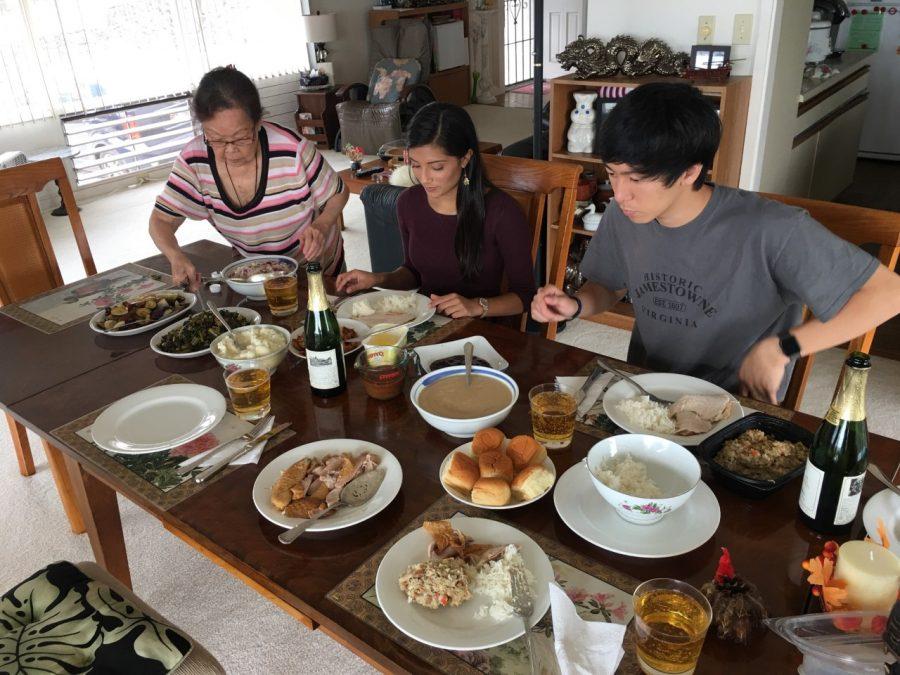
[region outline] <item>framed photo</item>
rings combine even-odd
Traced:
[[[693,45],[691,51],[691,55],[690,60],[691,68],[698,70],[716,70],[725,66],[730,61],[730,46],[726,45],[717,46],[713,45]]]

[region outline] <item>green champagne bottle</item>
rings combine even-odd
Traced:
[[[840,384],[824,420],[815,434],[807,462],[799,501],[801,519],[813,530],[823,533],[839,533],[849,530],[858,510],[868,459],[868,437],[865,408],[865,389],[869,370],[871,366],[869,355],[861,352],[854,352],[847,359],[841,374]]]
[[[307,266],[308,298],[305,326],[305,346],[309,377],[313,396],[330,397],[343,393],[346,389],[346,370],[340,326],[329,304],[325,291],[320,262],[309,262]]]

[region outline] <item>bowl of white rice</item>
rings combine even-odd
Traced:
[[[681,445],[656,436],[640,434],[625,434],[610,437],[595,444],[588,453],[585,462],[595,488],[622,519],[635,524],[646,525],[655,523],[687,502],[700,482],[701,470],[699,462],[693,454]]]

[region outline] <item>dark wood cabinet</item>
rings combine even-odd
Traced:
[[[336,87],[331,87],[327,89],[316,91],[306,91],[296,92],[298,108],[295,114],[295,121],[298,132],[309,140],[315,142],[319,148],[333,148],[339,128],[339,123],[335,107],[338,101],[335,95]],[[304,133],[303,128],[314,129],[314,133]],[[300,116],[305,113],[309,114],[311,118],[305,119]]]

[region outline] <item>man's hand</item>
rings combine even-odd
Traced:
[[[479,317],[483,314],[483,309],[477,300],[466,298],[456,293],[444,295],[430,294],[431,304],[439,313],[452,318]]]
[[[313,225],[302,228],[298,242],[302,255],[307,260],[313,260],[318,258],[321,254],[324,248],[324,236],[319,228]]]
[[[171,273],[174,285],[182,285],[187,284],[190,291],[195,291],[199,288],[201,281],[201,276],[187,256],[182,254],[170,260],[171,268]]]
[[[531,315],[536,321],[543,322],[564,321],[570,319],[576,312],[578,308],[577,302],[559,289],[552,285],[548,285],[538,289],[531,306]]]
[[[377,280],[375,274],[360,270],[353,270],[339,274],[336,281],[336,289],[338,293],[342,293],[348,295],[370,288],[376,284]]]
[[[774,404],[778,403],[777,394],[790,360],[782,351],[777,337],[769,337],[760,341],[748,352],[739,369],[740,391],[741,395],[748,395],[756,399]]]

